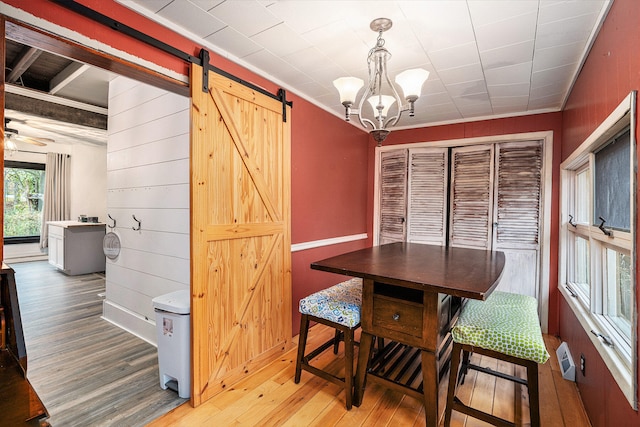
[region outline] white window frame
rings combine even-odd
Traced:
[[[635,267],[637,258],[635,241],[636,207],[636,139],[635,130],[636,92],[632,91],[625,99],[607,118],[561,165],[561,185],[560,198],[561,208],[560,229],[559,288],[561,292],[634,410],[638,408],[637,395],[637,320]],[[577,173],[587,167],[590,169],[590,189],[589,200],[591,218],[593,212],[594,153],[608,142],[626,127],[630,128],[630,232],[613,230],[611,236],[606,235],[595,225],[599,222],[589,218],[589,223],[569,224],[570,213],[575,219],[574,208],[578,196],[575,189],[577,181]],[[612,249],[631,256],[632,310],[631,333],[630,339],[622,334],[614,325],[607,313],[607,273],[606,249]],[[586,295],[571,282],[575,269],[574,260],[575,236],[581,236],[589,241],[590,294]]]

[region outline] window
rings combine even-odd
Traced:
[[[45,164],[10,161],[5,161],[4,178],[4,244],[38,242],[40,237],[42,218],[43,197],[45,178]]]
[[[619,108],[561,165],[562,192],[561,197],[563,229],[561,236],[561,279],[564,284],[561,290],[570,306],[632,406],[638,408],[634,391],[637,377],[636,342],[634,322],[636,309],[635,304],[635,254],[634,249],[635,221],[632,207],[636,207],[634,163],[635,144],[629,111]],[[630,107],[634,95],[625,100]]]

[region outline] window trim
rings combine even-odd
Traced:
[[[18,168],[25,169],[40,170],[45,171],[45,164],[43,163],[21,161],[11,160],[4,160],[4,168]],[[40,235],[35,235],[33,236],[16,236],[12,237],[4,236],[3,241],[5,245],[19,244],[32,243],[40,243]]]
[[[559,289],[595,348],[598,352],[633,409],[638,410],[637,391],[637,380],[638,370],[637,353],[638,333],[637,329],[638,313],[636,303],[636,295],[638,291],[636,284],[635,270],[637,255],[635,227],[636,221],[637,185],[636,172],[637,168],[636,151],[636,91],[632,91],[584,142],[561,164],[560,197],[560,218]],[[628,353],[624,354],[624,350],[606,345],[593,331],[610,334],[618,344],[622,338],[603,313],[604,296],[602,294],[603,285],[594,282],[604,272],[596,266],[591,266],[591,301],[589,306],[582,303],[568,282],[568,257],[571,253],[570,246],[573,241],[571,237],[573,226],[569,225],[570,204],[573,196],[572,182],[576,171],[586,163],[593,165],[593,153],[628,126],[630,127],[630,202],[631,228],[629,232],[614,231],[615,244],[595,226],[582,226],[593,241],[597,242],[598,249],[591,247],[592,257],[603,256],[604,248],[608,247],[619,250],[627,251],[631,254],[632,270],[631,282],[633,285],[631,338]]]

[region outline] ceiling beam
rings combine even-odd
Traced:
[[[107,115],[72,107],[48,102],[44,100],[29,97],[8,92],[5,92],[5,108],[8,109],[64,122],[106,130],[107,128]]]
[[[39,49],[33,47],[25,46],[17,57],[12,64],[10,73],[7,75],[6,80],[7,83],[14,83],[19,80],[22,75],[37,59],[43,51]]]
[[[86,71],[90,69],[90,65],[74,62],[73,62],[60,72],[51,79],[49,86],[49,94],[54,95],[65,87],[72,82]]]

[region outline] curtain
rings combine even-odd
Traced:
[[[56,153],[47,153],[45,169],[45,185],[40,245],[40,249],[48,248],[48,227],[47,223],[50,221],[70,220],[69,187],[70,156],[66,154]]]

